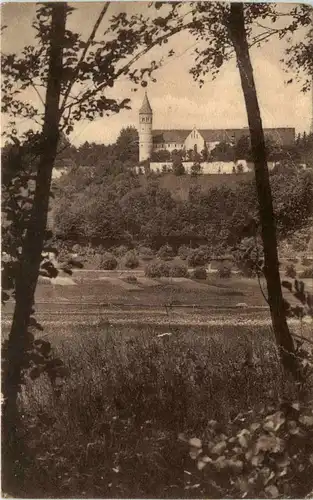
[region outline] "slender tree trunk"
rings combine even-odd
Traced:
[[[3,458],[3,464],[8,466],[13,457],[17,445],[18,411],[17,401],[21,383],[21,374],[23,366],[25,351],[29,345],[29,340],[28,328],[34,302],[34,296],[38,278],[47,221],[52,172],[57,151],[60,118],[59,107],[61,87],[63,56],[63,50],[65,35],[66,13],[66,4],[62,2],[57,2],[52,5],[49,64],[48,72],[44,122],[40,144],[40,152],[32,211],[22,250],[21,260],[16,278],[14,315],[8,341],[7,360],[7,367],[2,386],[4,400],[3,417],[2,421],[3,439],[7,445],[3,451],[9,455]]]
[[[276,229],[268,168],[264,134],[251,62],[244,20],[244,7],[242,3],[232,3],[230,7],[229,32],[235,51],[240,74],[241,82],[248,118],[250,132],[252,153],[255,169],[255,177],[264,252],[264,272],[267,284],[268,298],[273,328],[277,344],[279,348],[281,360],[284,367],[296,377],[298,373],[293,341],[287,323],[280,279]]]

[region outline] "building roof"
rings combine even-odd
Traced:
[[[152,109],[146,92],[145,94],[142,105],[139,111],[139,114],[152,114]]]
[[[156,143],[183,143],[191,132],[191,130],[186,130],[181,129],[177,130],[153,130],[152,134],[153,136],[153,142]]]
[[[239,129],[197,129],[207,143],[218,142],[228,142],[232,141],[236,142],[243,136],[249,136],[249,128],[243,128]],[[155,130],[152,132],[153,138],[153,143],[157,144],[162,143],[178,143],[182,145],[193,129],[176,129],[174,130]],[[287,127],[283,128],[268,128],[264,129],[265,136],[270,136],[282,144],[287,145],[292,145],[295,140],[295,129],[291,127]]]

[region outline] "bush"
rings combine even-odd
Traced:
[[[114,255],[112,253],[106,252],[105,254],[100,257],[99,268],[105,270],[112,270],[116,269],[118,262]]]
[[[196,268],[194,267],[204,266],[207,262],[207,256],[205,251],[197,249],[192,251],[188,258],[188,265],[191,267]]]
[[[240,243],[234,253],[235,262],[242,275],[246,277],[253,277],[257,276],[257,274],[262,272],[263,260],[263,255],[262,246],[259,242],[256,247],[255,238],[249,237],[251,238],[244,238]]]
[[[294,265],[292,264],[290,264],[286,266],[286,270],[285,271],[286,276],[293,279],[296,278],[296,270]]]
[[[186,245],[181,245],[179,248],[178,252],[178,256],[183,260],[189,259],[188,258],[189,256],[191,251],[190,247],[189,247]]]
[[[113,249],[113,254],[117,257],[123,257],[128,251],[127,247],[125,245],[121,245]]]
[[[138,251],[141,259],[145,261],[151,260],[154,258],[154,254],[153,250],[149,247],[141,246],[143,247],[139,247]]]
[[[145,276],[153,278],[165,277],[169,277],[170,275],[170,267],[168,263],[161,260],[156,261],[152,262],[145,268]]]
[[[225,279],[230,278],[231,276],[231,269],[229,267],[225,266],[222,266],[218,268],[218,272],[217,273],[220,278]]]
[[[310,266],[312,264],[312,260],[306,256],[303,256],[301,260],[302,265],[305,266]]]
[[[195,268],[192,274],[192,277],[193,279],[204,280],[207,278],[207,273],[206,268],[202,266],[199,266]]]
[[[171,260],[174,256],[174,252],[171,246],[167,244],[167,245],[162,246],[157,253],[157,255],[160,259],[167,260]]]
[[[126,268],[130,269],[134,269],[138,267],[139,265],[139,260],[137,255],[134,251],[130,251],[126,253],[123,259],[123,264]]]
[[[186,265],[182,263],[177,262],[173,262],[171,266],[170,267],[170,276],[173,277],[188,277],[188,269]]]
[[[172,168],[174,175],[179,176],[181,176],[185,174],[186,173],[185,168],[182,162],[181,161],[175,162],[174,160]]]
[[[125,282],[130,284],[134,284],[138,283],[138,280],[136,276],[130,275],[128,277],[127,275],[124,279]]]
[[[312,266],[305,269],[300,273],[299,274],[299,278],[303,279],[306,278],[313,278],[313,266]]]

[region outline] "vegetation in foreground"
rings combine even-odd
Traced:
[[[20,398],[22,421],[21,435],[27,448],[26,461],[17,468],[21,475],[15,493],[19,497],[149,498],[208,498],[243,497],[249,494],[263,498],[286,496],[304,496],[312,490],[313,416],[311,405],[303,409],[286,401],[296,401],[295,385],[283,374],[275,346],[269,333],[260,331],[252,336],[236,333],[209,337],[195,334],[143,335],[132,337],[103,333],[69,339],[58,346],[57,353],[65,362],[64,378],[52,388],[49,379],[43,374],[35,380],[31,371]]]

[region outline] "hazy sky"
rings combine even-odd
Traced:
[[[195,125],[200,128],[226,128],[248,126],[238,71],[233,60],[225,64],[216,80],[213,82],[209,74],[202,89],[193,80],[188,71],[192,64],[192,50],[195,43],[194,39],[183,34],[175,37],[167,49],[173,47],[176,54],[174,58],[170,60],[155,74],[157,82],[148,85],[147,91],[154,114],[154,128],[191,128]],[[286,75],[281,60],[287,42],[272,41],[259,49],[252,49],[251,53],[264,126],[271,127],[292,126],[301,132],[309,129],[311,113],[311,95],[302,93],[298,84],[285,85],[285,80],[293,75]],[[131,92],[132,85],[125,79],[115,86],[114,95],[119,98],[131,97],[132,110],[124,111],[117,115],[89,122],[81,122],[77,124],[71,138],[74,143],[78,144],[87,140],[107,143],[115,140],[122,126],[138,124],[138,111],[145,91],[140,87],[136,93]],[[34,32],[31,27],[35,9],[33,4],[2,4],[2,24],[8,25],[2,38],[2,52],[17,52],[24,46],[34,42]],[[78,3],[71,20],[71,26],[87,37],[102,7],[101,3]],[[108,15],[123,10],[147,13],[148,3],[117,3],[109,7]],[[37,96],[30,93],[28,98],[36,103]]]

